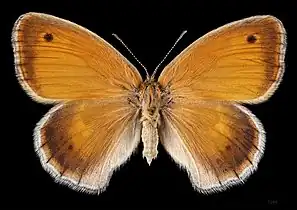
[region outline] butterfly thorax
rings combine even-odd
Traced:
[[[156,126],[157,126],[159,111],[161,103],[161,91],[160,87],[158,83],[153,81],[143,82],[140,88],[139,95],[139,100],[142,111],[142,116],[144,121],[145,120],[150,121],[150,123]]]
[[[153,159],[156,158],[158,153],[157,148],[159,139],[158,132],[158,126],[160,118],[160,114],[159,114],[162,102],[162,91],[160,85],[156,81],[148,80],[142,83],[139,89],[138,96],[139,105],[141,110],[141,114],[142,132],[143,151],[143,155],[146,159],[149,165]]]

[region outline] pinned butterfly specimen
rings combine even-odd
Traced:
[[[68,21],[49,15],[37,13],[28,13],[19,17],[13,28],[12,39],[15,59],[16,75],[23,89],[37,102],[56,105],[38,122],[34,132],[34,145],[43,167],[56,181],[67,185],[73,189],[90,193],[99,193],[106,189],[114,170],[127,161],[139,143],[143,143],[143,156],[149,164],[157,158],[159,143],[163,146],[176,163],[186,170],[195,189],[203,193],[217,192],[236,184],[243,183],[250,174],[257,169],[258,163],[264,151],[265,141],[265,134],[262,124],[250,111],[240,104],[255,104],[266,101],[274,92],[280,83],[284,70],[284,59],[286,44],[285,30],[281,22],[273,16],[256,16],[233,22],[208,33],[197,40],[184,50],[164,68],[159,77],[155,78],[156,71],[143,80],[136,68],[114,48],[100,37],[84,28]]]

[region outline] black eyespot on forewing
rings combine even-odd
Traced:
[[[257,39],[256,35],[252,34],[250,35],[248,35],[246,40],[247,40],[248,43],[252,44],[256,42],[257,40]]]
[[[43,38],[44,38],[45,41],[50,42],[53,40],[53,35],[50,33],[46,33]]]

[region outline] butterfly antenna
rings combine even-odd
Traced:
[[[146,73],[147,78],[148,80],[149,76],[148,72],[146,68],[137,58],[128,47],[122,40],[123,39],[120,39],[118,35],[113,33],[112,35],[119,41],[120,41],[123,46],[124,46],[133,57],[142,67],[145,71]]]
[[[162,63],[163,63],[170,53],[174,48],[176,45],[187,32],[185,29],[185,32],[184,30],[175,42],[173,46],[171,48],[167,53],[160,63],[158,64],[153,73],[151,78],[153,79],[158,69]]]

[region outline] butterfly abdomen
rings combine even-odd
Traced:
[[[143,157],[145,157],[149,165],[151,164],[152,160],[156,158],[158,153],[158,150],[157,150],[159,138],[157,129],[150,121],[146,120],[145,119],[142,123],[142,133],[143,151]]]

